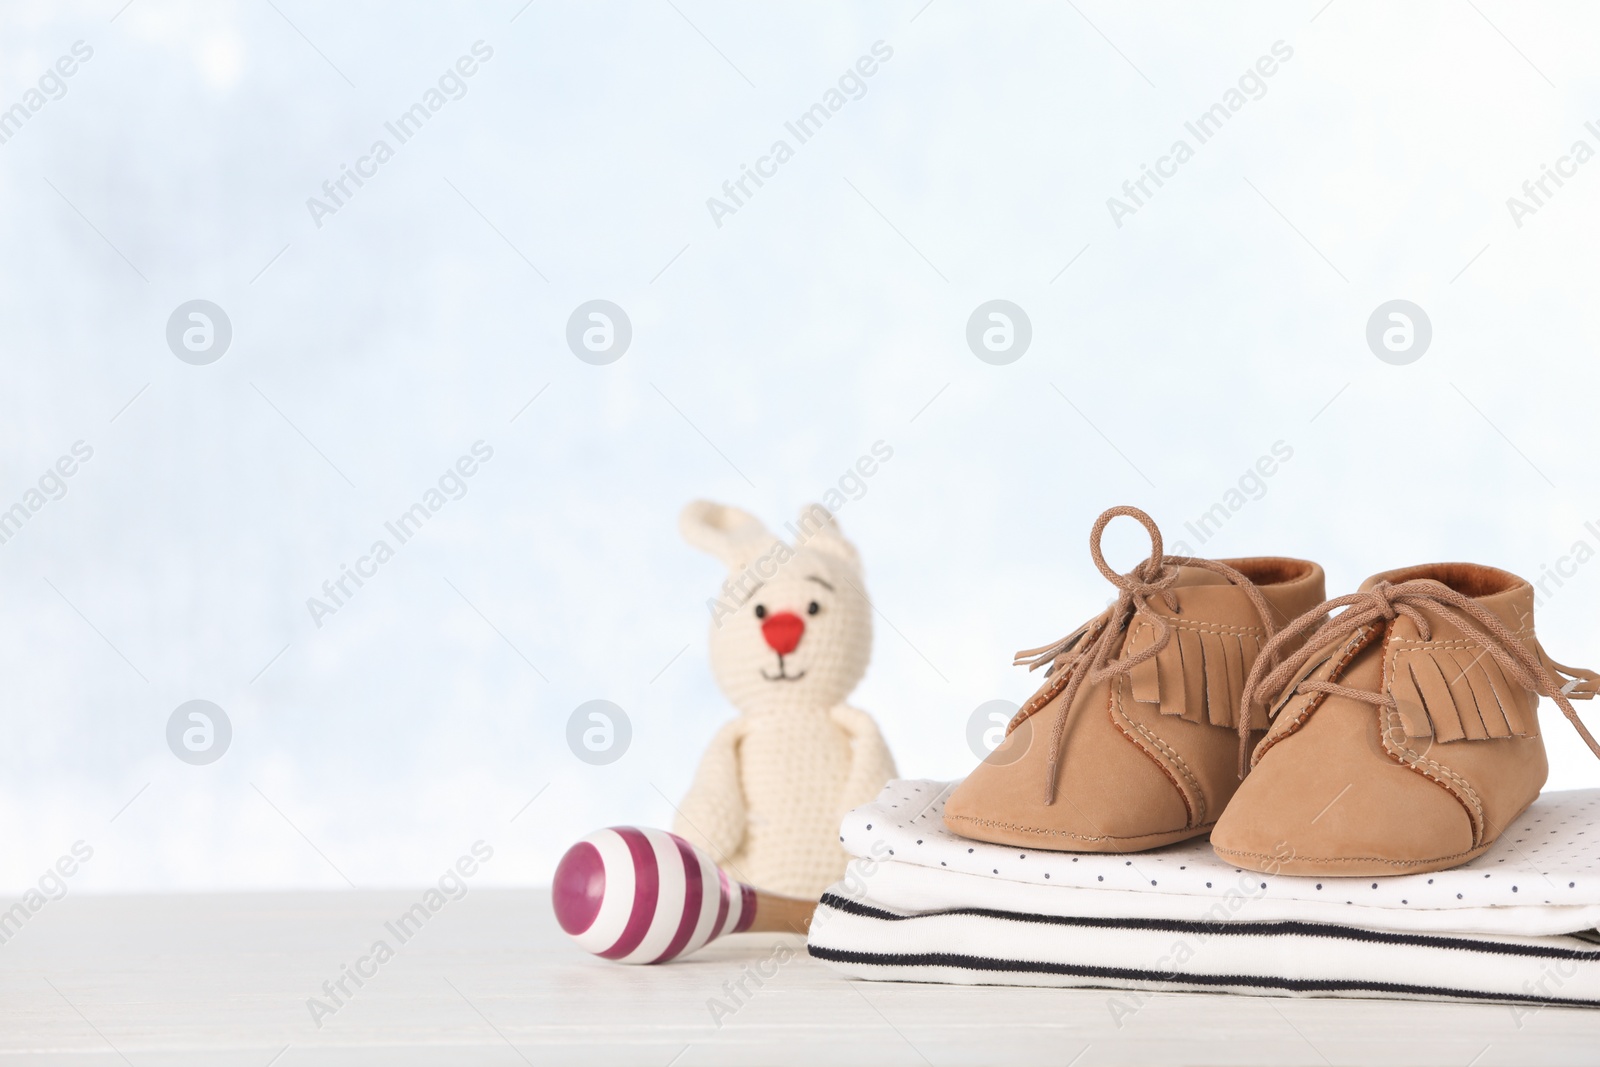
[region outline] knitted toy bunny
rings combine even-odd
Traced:
[[[896,773],[893,760],[872,718],[843,702],[865,672],[871,649],[872,621],[855,549],[842,538],[832,514],[816,504],[801,513],[794,548],[779,541],[755,518],[739,509],[696,501],[683,510],[679,529],[690,544],[716,556],[731,570],[720,597],[711,600],[710,662],[717,684],[742,714],[717,732],[679,809],[676,832],[705,849],[734,876],[769,891],[813,898],[844,875],[847,856],[838,843],[843,813],[873,799]]]

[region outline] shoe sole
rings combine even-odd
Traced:
[[[1445,870],[1464,864],[1488,851],[1495,842],[1491,841],[1474,849],[1454,855],[1424,860],[1407,861],[1370,857],[1285,857],[1249,852],[1237,852],[1212,845],[1218,857],[1238,867],[1263,873],[1300,876],[1343,877],[1362,877],[1428,873]]]
[[[1130,837],[1117,837],[1106,835],[1090,837],[1065,831],[1003,823],[966,816],[953,816],[945,814],[945,824],[955,833],[965,838],[996,844],[1065,852],[1118,853],[1146,851],[1209,834],[1215,822],[1197,827]],[[973,827],[969,832],[960,826]]]

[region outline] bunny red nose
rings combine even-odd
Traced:
[[[762,633],[767,644],[781,656],[790,654],[798,645],[804,632],[805,624],[799,616],[789,612],[783,612],[767,617],[762,624]]]

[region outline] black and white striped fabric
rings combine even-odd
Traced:
[[[907,914],[831,893],[824,895],[812,927],[810,954],[852,977],[889,981],[1105,988],[1149,992],[1226,992],[1259,995],[1490,1001],[1600,1007],[1600,943],[1575,936],[1513,937],[1454,937],[1366,930],[1340,925],[1299,922],[1221,922],[1044,915],[975,907]]]
[[[1600,819],[1600,790],[1545,794],[1492,848],[1472,863],[1434,874],[1363,878],[1302,878],[1243,871],[1218,859],[1203,840],[1132,855],[1047,852],[975,842],[949,833],[942,825],[943,800],[955,783],[894,781],[873,801],[846,816],[840,838],[853,857],[845,878],[826,893],[811,926],[810,954],[852,977],[894,981],[1092,987],[1125,990],[1108,1002],[1115,1015],[1149,992],[1202,991],[1284,996],[1333,996],[1506,1002],[1522,1012],[1537,1004],[1600,1005],[1600,839],[1587,833]]]

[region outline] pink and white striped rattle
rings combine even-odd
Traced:
[[[768,894],[728,878],[706,854],[673,833],[648,828],[616,827],[594,832],[570,848],[557,866],[552,885],[553,907],[562,929],[585,949],[606,959],[633,964],[659,963],[687,954],[726,934],[753,931],[782,931],[805,935],[817,902]]]

